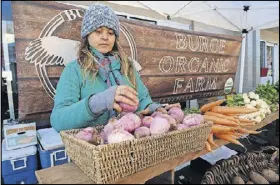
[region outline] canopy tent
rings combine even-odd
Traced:
[[[176,17],[179,17],[215,26],[234,31],[240,31],[243,37],[242,44],[241,58],[240,69],[239,88],[238,89],[239,93],[242,93],[243,85],[244,67],[245,53],[246,37],[248,32],[258,29],[264,29],[276,27],[279,27],[279,1],[161,1],[108,1],[108,2],[148,9],[152,10],[164,16],[169,20],[171,20]]]

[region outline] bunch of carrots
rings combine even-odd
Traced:
[[[227,100],[224,99],[206,104],[201,107],[200,110],[204,115],[203,116],[205,120],[213,122],[212,128],[210,133],[206,142],[206,147],[207,151],[212,152],[211,146],[218,147],[213,140],[213,136],[222,139],[231,143],[239,145],[244,147],[237,139],[245,134],[258,134],[262,131],[257,131],[249,130],[250,127],[255,125],[255,121],[244,119],[239,118],[237,115],[242,114],[246,114],[256,112],[259,110],[254,108],[239,107],[235,107],[219,106]]]

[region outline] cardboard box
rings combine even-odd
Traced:
[[[3,129],[4,131],[5,142],[6,150],[11,150],[25,147],[38,144],[37,143],[36,130],[36,123],[34,122],[31,123],[21,124],[8,125],[4,125]]]

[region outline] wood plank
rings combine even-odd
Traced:
[[[33,78],[22,78],[18,79],[18,91],[20,91],[22,93],[31,93],[38,92],[45,93],[45,90],[43,85],[37,76]],[[56,78],[50,78],[51,83],[52,83],[54,87],[55,89],[58,82],[59,78],[60,77],[54,77]]]
[[[145,22],[140,22],[140,24],[146,27],[159,30],[167,30],[173,32],[179,31],[179,33],[184,33],[200,35],[205,35],[206,33],[207,32],[202,32],[196,31],[196,32],[189,30],[185,30],[165,26],[161,26],[152,24]],[[240,36],[234,36],[230,35],[220,34],[207,33],[207,35],[212,37],[223,38],[228,40],[239,41],[241,42],[242,41],[242,37]],[[129,19],[126,19],[121,17],[120,19],[122,22],[134,25],[139,25],[139,24],[137,21]]]
[[[213,74],[234,73],[236,72],[238,63],[238,57],[230,57],[220,56],[209,54],[200,54],[185,52],[183,53],[179,52],[179,53],[172,51],[158,51],[147,49],[143,49],[138,52],[138,63],[142,66],[143,70],[141,71],[141,75],[148,75],[146,76],[153,75],[179,75],[179,74],[183,75],[213,73]]]
[[[210,53],[218,55],[239,56],[241,45],[239,41],[235,41],[223,39],[219,39],[212,37],[206,36],[209,34],[205,32],[202,36],[195,33],[182,32],[182,33],[172,31],[149,28],[140,25],[123,23],[132,34],[138,48],[157,48],[164,49],[170,51],[181,51],[182,53],[188,51],[188,52],[201,53],[201,52],[210,54]]]
[[[173,102],[174,103],[181,102],[185,102],[185,100],[198,99],[210,97],[215,96],[220,96],[224,95],[224,90],[216,90],[218,91],[214,91],[202,92],[198,94],[196,93],[191,93],[183,95],[169,96],[159,97],[153,98],[152,96],[152,100],[157,102],[164,103],[169,103]]]
[[[50,21],[54,16],[58,14],[64,10],[73,8],[78,9],[75,7],[71,6],[67,6],[59,3],[37,2],[20,2],[14,1],[16,2],[12,2],[13,14],[14,26],[15,32],[18,38],[27,38],[32,39],[37,38],[40,34],[46,23]],[[77,32],[73,35],[77,35],[81,32]],[[39,13],[39,16],[34,17],[34,15],[38,15]],[[82,20],[81,18],[80,21]]]
[[[223,89],[226,81],[230,76],[234,80],[235,75],[237,68],[241,45],[241,37],[230,36],[189,31],[144,23],[140,21],[120,19],[122,27],[119,40],[121,45],[129,56],[135,53],[135,57],[142,66],[141,75],[144,83],[150,91],[152,99],[163,103],[168,103],[184,101],[188,99],[200,98],[224,94]],[[42,38],[44,49],[47,53],[37,50],[38,52],[36,63],[40,64],[39,55],[42,54],[51,56],[54,51],[50,51],[55,41],[62,43],[66,40],[58,40],[61,39],[68,39],[68,43],[64,45],[65,51],[65,57],[70,56],[66,51],[71,51],[71,53],[76,53],[73,48],[66,49],[69,42],[80,41],[80,29],[84,13],[84,9],[79,7],[53,2],[38,1],[38,2],[27,1],[25,2],[12,2],[13,15],[15,32],[16,48],[17,74],[19,86],[19,105],[20,115],[38,114],[41,112],[49,111],[52,105],[53,94],[54,89],[48,90],[51,86],[56,87],[59,78],[65,66],[45,66],[43,65],[39,68],[25,59],[25,51],[30,42],[40,37],[40,34],[56,37],[51,44],[44,40],[49,38]],[[194,81],[194,86],[199,85],[197,92],[195,87],[193,92],[185,90],[191,77]],[[216,87],[206,89],[208,78],[217,78]],[[43,81],[47,81],[51,78],[51,84],[42,86],[39,82],[39,77]],[[42,75],[35,70],[45,69],[47,74]],[[74,56],[66,60],[72,60]],[[130,49],[130,44],[133,45]]]
[[[33,114],[43,112],[51,111],[53,107],[53,102],[46,92],[20,92],[20,90],[18,94],[19,102],[19,115],[29,114]]]
[[[234,79],[235,75],[233,74],[228,74],[224,75],[205,75],[193,76],[195,75],[189,76],[190,75],[182,76],[167,76],[157,77],[159,76],[151,77],[143,76],[142,78],[143,82],[147,87],[149,90],[151,97],[157,98],[158,97],[163,97],[173,95],[182,95],[192,93],[203,92],[215,90],[223,90],[225,86],[226,81],[230,78]]]
[[[66,164],[36,171],[35,173],[39,183],[44,184],[64,184],[68,183],[73,184],[75,183],[80,184],[85,184],[94,183],[90,178],[85,175],[74,163]],[[208,153],[206,149],[196,152],[192,152],[185,155],[180,156],[173,159],[167,160],[157,165],[153,166],[122,179],[117,181],[116,184],[143,184],[148,180],[160,175],[168,171],[173,170],[178,166],[184,164],[189,161],[197,158]],[[273,121],[279,118],[279,112],[275,112],[265,118],[261,123],[256,125],[251,128],[253,130],[257,130],[269,124]],[[214,141],[219,147],[213,147],[213,150],[217,149],[224,145],[229,143],[223,140],[219,139]]]
[[[73,163],[65,163],[67,164],[59,165],[54,167],[38,170],[40,171],[35,171],[35,174],[39,183],[42,184],[76,184],[78,181],[78,184],[93,184],[92,180],[91,180]]]

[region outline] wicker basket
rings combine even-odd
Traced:
[[[211,129],[212,122],[207,122],[204,124],[187,129],[177,131],[173,131],[168,133],[155,136],[151,136],[147,137],[119,143],[102,145],[96,146],[85,141],[75,138],[74,135],[81,130],[80,129],[76,129],[60,132],[63,141],[65,145],[66,152],[73,162],[88,176],[96,183],[101,184],[110,183],[114,183],[118,180],[125,177],[166,160],[171,159],[177,156],[203,149],[206,141]],[[98,127],[97,130],[103,129],[102,127]]]
[[[269,147],[263,147],[260,151],[250,152],[243,154],[239,155],[235,155],[228,159],[220,161],[204,174],[201,184],[231,184],[231,179],[238,175],[245,181],[249,181],[249,172],[254,171],[260,173],[264,169],[270,168],[278,174],[279,174],[279,149],[270,145]],[[278,158],[272,159],[275,154],[278,155]]]

